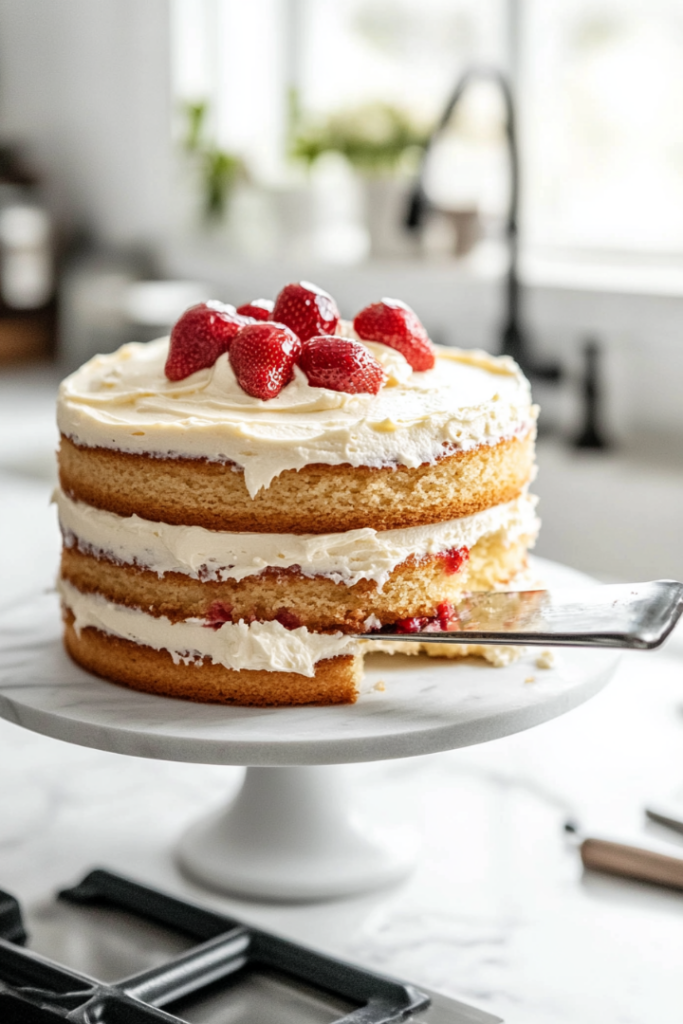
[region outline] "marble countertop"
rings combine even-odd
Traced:
[[[660,653],[625,655],[611,685],[586,705],[534,730],[477,747],[427,757],[348,767],[362,806],[388,823],[411,815],[421,831],[425,849],[415,875],[398,887],[368,896],[317,905],[267,905],[230,900],[200,889],[177,872],[172,852],[179,835],[201,813],[221,804],[240,783],[241,769],[144,760],[75,747],[0,722],[0,887],[16,893],[38,921],[53,890],[74,881],[93,866],[105,866],[204,902],[304,942],[457,997],[519,1024],[628,1024],[679,1022],[683,1011],[683,894],[583,872],[577,851],[562,834],[565,818],[574,816],[588,832],[632,838],[656,835],[642,820],[647,800],[683,799],[683,635],[679,632]],[[22,391],[22,377],[0,387],[0,547],[0,608],[51,584],[58,555],[58,536],[49,501],[52,379],[49,375]],[[683,854],[683,839],[659,830],[657,835]]]

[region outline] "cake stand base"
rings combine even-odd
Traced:
[[[344,770],[335,766],[280,768],[248,768],[242,788],[230,805],[191,826],[180,842],[176,856],[181,867],[193,879],[225,893],[264,900],[307,901],[350,896],[397,883],[411,871],[416,861],[417,845],[414,836],[379,830],[374,823],[358,819],[346,789]]]

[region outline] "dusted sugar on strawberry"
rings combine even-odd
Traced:
[[[229,361],[242,389],[251,396],[263,400],[275,398],[292,379],[294,367],[301,354],[301,341],[293,331],[279,323],[264,322],[251,324],[239,332],[230,346]]]
[[[304,344],[300,364],[311,386],[352,394],[361,393],[377,394],[387,379],[387,375],[383,368],[365,346],[358,342],[338,337],[323,337],[313,337]]]
[[[271,318],[273,321],[284,324],[296,333],[303,342],[319,335],[334,335],[340,319],[340,314],[334,299],[324,290],[309,282],[304,281],[286,285],[277,296]]]
[[[414,311],[400,300],[385,298],[380,302],[371,304],[358,313],[353,322],[354,329],[361,340],[382,343],[400,352],[415,371],[423,371],[431,369],[435,364],[435,351],[424,327]]]
[[[272,315],[274,306],[273,300],[259,298],[242,305],[237,308],[237,313],[241,315],[250,317],[259,321],[273,321]]]
[[[167,378],[172,381],[182,380],[196,372],[214,365],[219,356],[227,352],[234,338],[242,328],[256,321],[252,318],[238,314],[234,306],[213,300],[190,307],[183,313],[172,329],[169,350],[164,372]]]

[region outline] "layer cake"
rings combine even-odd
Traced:
[[[246,392],[230,346],[210,364],[177,380],[168,379],[169,339],[125,346],[113,354],[94,358],[62,383],[58,406],[60,486],[56,498],[64,542],[59,584],[64,613],[66,649],[79,664],[105,678],[143,690],[190,699],[248,705],[354,702],[361,688],[363,644],[352,635],[396,624],[406,632],[449,621],[464,593],[507,585],[522,571],[538,525],[528,486],[534,471],[535,416],[528,383],[511,359],[430,345],[432,367],[418,371],[397,347],[359,336],[351,324],[338,321],[323,337],[331,351],[358,345],[378,369],[375,394],[318,386],[300,356],[276,396],[265,399]],[[435,645],[429,652],[456,656],[473,651]]]

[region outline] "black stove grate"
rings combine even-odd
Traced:
[[[12,896],[0,889],[0,938],[22,945],[26,940],[26,932],[24,928],[19,902]]]
[[[348,964],[104,870],[94,870],[77,886],[62,891],[59,897],[72,903],[114,907],[198,941],[190,950],[162,964],[109,984],[57,964],[18,945],[26,938],[18,902],[6,893],[0,893],[0,1024],[50,1024],[66,1021],[82,1024],[147,1024],[151,1022],[179,1022],[183,1019],[164,1009],[252,969],[271,971],[292,981],[325,993],[357,1008],[337,1019],[336,1024],[390,1024],[430,1005],[429,997],[413,987]]]

